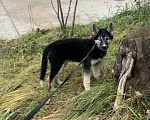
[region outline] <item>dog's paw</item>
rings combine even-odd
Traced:
[[[100,77],[100,73],[99,72],[97,73],[93,73],[95,79],[98,79]]]
[[[57,82],[58,85],[60,85],[64,82],[58,81],[60,82]]]
[[[57,88],[52,88],[51,87],[50,92],[54,92],[56,89]]]
[[[94,78],[98,79],[100,75],[101,74],[94,74]]]
[[[85,92],[86,91],[90,90],[90,86],[86,86],[85,88]]]
[[[44,84],[43,80],[40,80],[40,85],[43,85]]]

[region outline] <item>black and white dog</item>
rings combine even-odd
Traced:
[[[89,55],[83,64],[83,84],[85,88],[85,90],[89,90],[90,88],[90,78],[91,68],[93,71],[94,77],[97,78],[98,78],[100,74],[101,62],[102,58],[106,55],[106,51],[107,51],[109,45],[113,39],[114,28],[112,23],[110,23],[110,25],[105,29],[101,29],[99,28],[94,24],[93,23],[92,34],[93,35],[91,39],[69,39],[61,40],[54,42],[46,47],[43,53],[41,69],[41,73],[40,80],[41,78],[40,84],[43,85],[44,79],[45,73],[46,75],[47,63],[48,59],[49,59],[51,66],[51,73],[49,79],[49,87],[50,85],[52,91],[56,89],[54,87],[55,79],[58,84],[59,84],[63,83],[59,80],[59,74],[62,70],[67,64],[68,61],[75,61],[80,62],[87,54],[96,42],[96,45],[92,52]]]

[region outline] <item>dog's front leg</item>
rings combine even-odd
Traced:
[[[91,70],[90,69],[91,65],[89,64],[84,64],[83,69],[83,84],[85,88],[85,90],[90,90],[90,75],[91,71],[90,73]]]
[[[85,90],[90,90],[90,72],[88,73],[84,72],[83,75],[83,84],[85,88]]]
[[[101,67],[101,60],[97,63],[92,65],[93,74],[96,79],[98,79],[99,75],[100,77]]]

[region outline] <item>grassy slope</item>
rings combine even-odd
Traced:
[[[104,61],[102,74],[99,80],[95,80],[92,76],[91,90],[87,92],[82,92],[84,91],[82,83],[81,72],[81,68],[61,90],[54,96],[49,105],[45,105],[36,115],[34,118],[43,119],[50,119],[59,120],[63,119],[67,120],[72,119],[77,119],[84,120],[90,117],[94,119],[107,119],[111,118],[115,120],[116,118],[121,119],[148,119],[146,112],[147,109],[150,109],[150,100],[145,95],[141,98],[137,98],[132,91],[128,91],[129,100],[128,98],[117,113],[113,113],[112,109],[115,98],[116,92],[116,82],[111,73],[115,59],[119,46],[121,42],[120,39],[125,35],[141,27],[146,26],[150,26],[150,8],[146,7],[142,9],[134,11],[126,11],[111,18],[104,20],[102,20],[95,24],[101,27],[106,27],[110,21],[113,21],[115,28],[115,38],[108,51],[108,54]],[[49,93],[47,83],[47,79],[44,86],[39,86],[39,77],[42,51],[46,45],[54,41],[62,38],[61,33],[59,28],[55,28],[50,30],[47,30],[44,36],[40,33],[33,32],[21,37],[14,41],[4,41],[0,43],[1,50],[0,51],[0,93],[0,120],[18,120],[23,119],[25,115],[47,96]],[[76,25],[73,37],[87,38],[87,36],[90,37],[91,33],[91,29],[92,23],[87,25]],[[60,77],[63,81],[76,64],[77,63],[71,63],[62,73]],[[68,27],[67,37],[69,37],[69,29]]]

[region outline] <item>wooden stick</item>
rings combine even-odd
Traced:
[[[121,103],[123,99],[125,85],[127,78],[129,78],[131,75],[132,67],[133,69],[134,60],[132,56],[132,55],[131,51],[127,56],[127,59],[126,66],[123,70],[124,72],[124,69],[128,68],[123,76],[120,78],[117,92],[117,96],[114,104],[114,110],[116,110],[119,106]]]

